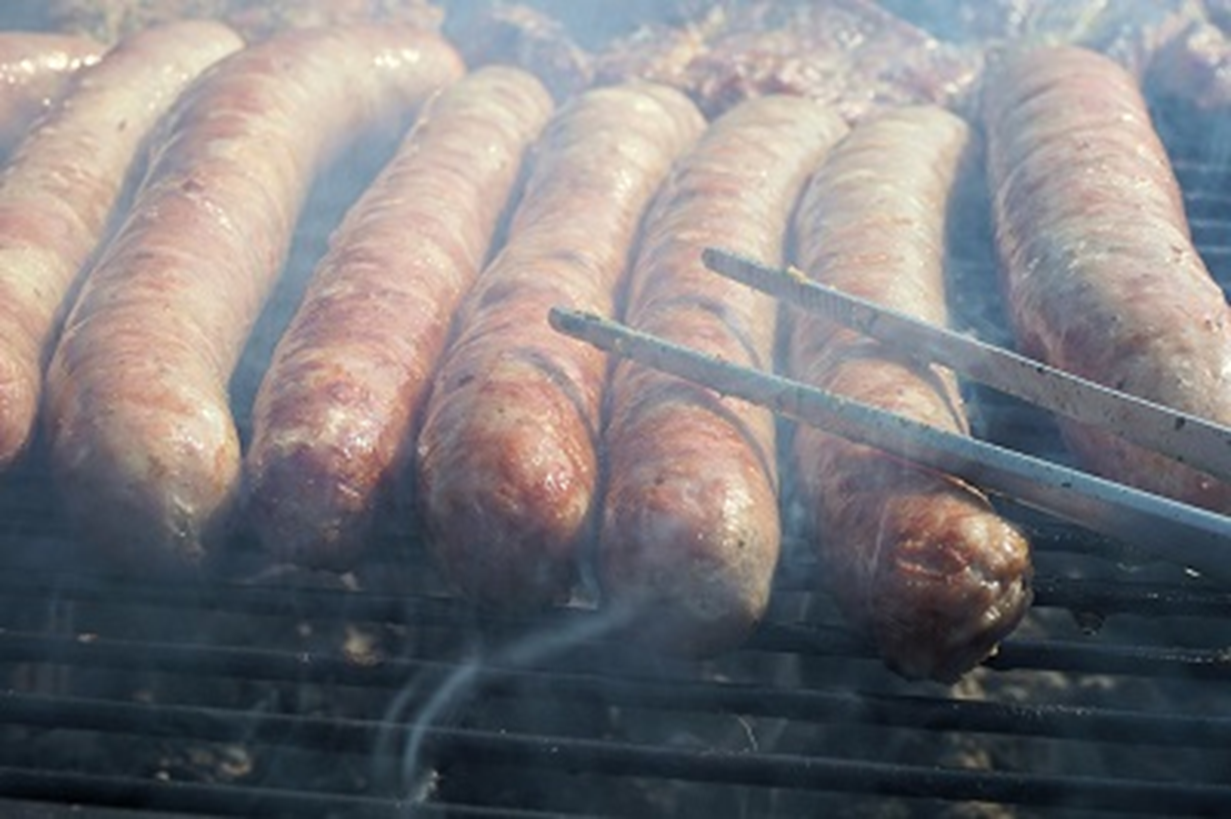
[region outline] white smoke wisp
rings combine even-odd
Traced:
[[[400,777],[406,802],[405,815],[412,818],[416,807],[430,800],[435,784],[434,771],[424,760],[424,749],[433,729],[449,722],[480,684],[486,671],[513,671],[532,668],[567,652],[579,645],[604,638],[627,626],[634,618],[634,611],[624,609],[598,612],[560,627],[554,623],[550,629],[536,630],[490,654],[472,649],[433,691],[425,693],[423,679],[413,680],[399,692],[388,708],[384,721],[391,725],[409,724],[410,729],[400,753],[401,766]],[[382,736],[377,748],[377,758],[389,758],[390,746],[399,732],[390,731]]]

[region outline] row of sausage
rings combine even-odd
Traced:
[[[0,184],[0,462],[21,458],[41,418],[57,486],[83,540],[112,569],[173,572],[205,564],[244,528],[278,559],[342,571],[361,559],[380,498],[407,470],[429,549],[454,587],[487,605],[526,609],[566,600],[589,560],[606,606],[654,645],[701,655],[736,646],[766,611],[782,539],[777,432],[770,412],[603,354],[553,332],[545,318],[554,305],[606,315],[744,366],[769,369],[955,432],[969,429],[953,376],[818,318],[784,314],[785,356],[774,361],[780,308],[770,299],[704,271],[700,250],[715,245],[773,264],[794,261],[813,277],[936,323],[945,323],[945,216],[956,187],[982,168],[977,128],[939,107],[902,107],[850,125],[820,102],[776,95],[744,102],[709,124],[682,93],[644,81],[592,89],[556,107],[537,79],[515,68],[494,66],[468,73],[450,45],[435,35],[389,27],[297,31],[249,47],[216,22],[182,22],[138,33],[74,75],[72,87],[16,148]],[[1216,420],[1231,416],[1231,339],[1224,298],[1190,244],[1178,187],[1133,78],[1093,52],[1058,47],[1006,57],[984,83],[982,114],[1005,292],[1023,349],[1066,369]],[[1028,542],[974,487],[814,429],[798,429],[783,465],[808,513],[829,589],[902,674],[951,680],[984,658],[1023,616],[1031,598]],[[256,394],[251,444],[242,452],[226,389],[244,344],[281,272],[313,176],[362,132],[416,122],[388,164],[338,226]],[[1224,511],[1228,488],[1094,431],[1071,427],[1068,436],[1087,464],[1116,478]],[[127,213],[112,215],[128,173],[138,181]]]

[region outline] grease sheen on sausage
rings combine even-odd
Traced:
[[[560,110],[539,141],[524,197],[513,216],[506,245],[483,273],[457,313],[457,333],[436,378],[417,447],[418,495],[430,547],[452,583],[482,602],[513,608],[544,605],[567,596],[575,575],[578,546],[592,534],[600,404],[607,358],[593,347],[558,334],[546,321],[549,308],[558,305],[610,316],[643,212],[676,156],[692,143],[704,126],[702,116],[683,94],[662,86],[638,83],[590,90]]]
[[[72,77],[81,69],[97,62],[106,49],[103,45],[88,37],[66,34],[12,31],[0,33],[0,155],[6,154],[24,138],[32,124],[45,115],[71,84]]]
[[[914,465],[815,428],[799,426],[792,445],[798,496],[809,513],[827,582],[849,619],[872,637],[888,664],[906,676],[952,680],[987,656],[1025,613],[1029,600],[1029,547],[1021,533],[995,513],[982,493],[954,477]],[[799,261],[812,279],[935,324],[947,323],[944,281],[945,215],[971,135],[964,121],[936,107],[903,108],[864,121],[832,152],[807,188],[796,219]],[[795,314],[788,352],[789,375],[839,395],[885,409],[950,432],[968,433],[955,378],[947,371],[915,362],[885,345],[815,315]]]
[[[523,152],[546,122],[553,108],[549,94],[534,77],[515,68],[491,67],[474,73],[440,94],[424,109],[414,129],[375,182],[347,214],[277,350],[256,398],[253,419],[253,439],[245,460],[248,511],[264,546],[281,556],[306,565],[346,568],[357,558],[380,492],[389,485],[403,461],[402,451],[442,350],[452,312],[483,264],[497,222],[517,178]]]
[[[612,375],[604,437],[607,471],[598,553],[599,579],[607,606],[632,609],[640,635],[663,649],[706,655],[735,646],[761,618],[767,605],[781,542],[774,416],[767,410],[631,362],[619,362]],[[775,264],[780,263],[791,212],[808,175],[846,130],[843,120],[826,106],[802,97],[770,96],[744,102],[713,123],[695,147],[678,162],[647,216],[645,234],[630,280],[625,322],[637,328],[740,365],[769,371],[773,366],[777,308],[775,300],[708,271],[701,262],[702,249],[716,245]]]
[[[988,141],[988,167],[1003,285],[1011,321],[1023,351],[1061,369],[1195,415],[1231,425],[1231,318],[1223,292],[1209,274],[1192,243],[1177,181],[1134,78],[1112,61],[1091,51],[1063,46],[1007,55],[983,91],[983,115]],[[1063,435],[1082,463],[1109,478],[1221,512],[1231,512],[1231,486],[1090,427],[1062,421]]]
[[[192,79],[208,66],[243,46],[239,36],[221,24],[197,20],[151,29],[123,41],[98,64],[83,69],[70,92],[25,140],[0,177],[0,469],[12,463],[27,447],[35,428],[46,358],[73,283],[104,234],[110,214],[122,190],[129,167],[145,136]]]
[[[47,422],[54,474],[77,526],[114,564],[174,568],[198,565],[211,542],[225,530],[240,471],[239,441],[228,402],[227,384],[248,333],[285,260],[296,219],[316,170],[356,131],[393,123],[463,71],[458,56],[441,38],[410,29],[355,27],[292,32],[241,51],[222,63],[182,98],[152,154],[148,176],[137,194],[131,214],[86,281],[48,371]]]

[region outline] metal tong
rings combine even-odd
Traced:
[[[555,329],[607,351],[768,408],[783,415],[917,463],[953,474],[979,487],[1128,544],[1145,556],[1177,563],[1223,581],[1231,581],[1231,518],[980,440],[948,432],[784,378],[729,363],[597,316],[553,307],[548,318]],[[772,268],[712,247],[702,254],[709,269],[835,321],[991,387],[1079,421],[1099,425],[1127,439],[1225,480],[1231,480],[1231,428],[1122,393],[959,333],[927,323],[811,281],[798,271]]]

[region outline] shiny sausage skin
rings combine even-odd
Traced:
[[[983,115],[988,141],[988,169],[1003,284],[1009,313],[1021,350],[1052,365],[1099,382],[1196,415],[1231,425],[1231,317],[1222,291],[1209,274],[1192,243],[1177,182],[1134,78],[1105,57],[1076,48],[1052,48],[1008,55],[983,90]],[[1087,426],[1063,422],[1064,436],[1082,464],[1112,479],[1224,513],[1231,512],[1231,486]]]
[[[672,653],[709,654],[736,646],[763,617],[781,544],[774,417],[769,411],[628,361],[614,369],[608,395],[609,414],[603,437],[608,467],[598,555],[598,578],[608,607],[632,610],[640,638]],[[775,264],[780,263],[791,213],[808,175],[847,128],[840,117],[824,105],[801,97],[771,96],[744,102],[713,123],[693,150],[678,162],[647,216],[645,235],[630,280],[625,321],[637,328],[740,365],[772,371],[777,307],[774,300],[706,270],[700,259],[703,248],[718,246]]]
[[[0,32],[0,155],[7,154],[24,138],[32,124],[49,111],[71,83],[71,78],[80,69],[96,63],[106,49],[103,45],[87,37],[63,34],[24,32]]]
[[[23,142],[0,179],[0,470],[10,465],[27,447],[35,427],[45,361],[73,283],[104,234],[110,213],[124,186],[127,171],[146,135],[192,79],[211,64],[242,47],[239,36],[221,24],[196,20],[147,30],[122,42],[99,63],[82,69],[69,93]]]
[[[644,210],[675,157],[691,144],[705,125],[700,114],[684,95],[661,86],[640,83],[591,90],[560,110],[538,144],[524,197],[512,219],[507,244],[483,273],[458,312],[456,336],[437,375],[417,447],[418,498],[429,545],[449,580],[465,593],[486,604],[511,608],[540,607],[567,597],[574,579],[579,546],[592,535],[601,397],[606,375],[606,356],[594,348],[556,333],[546,321],[550,307],[558,305],[610,316]]]
[[[214,540],[225,532],[240,473],[239,439],[228,403],[228,381],[249,331],[284,262],[297,216],[316,170],[355,132],[398,119],[463,71],[460,60],[442,39],[412,29],[356,27],[292,32],[249,48],[222,62],[180,100],[151,155],[150,168],[128,218],[87,279],[48,370],[46,418],[53,470],[71,516],[84,536],[113,567],[183,569],[200,565]]]
[[[797,497],[809,512],[827,584],[854,625],[872,636],[888,665],[907,677],[951,681],[985,658],[1018,623],[1029,605],[1029,547],[1022,534],[993,511],[984,495],[963,482],[813,428],[799,426],[792,445]],[[972,136],[964,121],[936,107],[898,109],[863,122],[832,153],[807,188],[796,219],[799,262],[813,279],[941,326],[947,322],[943,267],[946,210]],[[823,389],[948,431],[965,434],[968,430],[956,381],[950,372],[915,362],[880,343],[814,315],[795,312],[788,353],[789,375]]]
[[[313,276],[299,311],[282,338],[255,400],[252,443],[245,461],[248,513],[264,546],[280,557],[310,566],[344,569],[358,558],[376,501],[403,462],[402,451],[444,345],[451,314],[483,265],[496,224],[517,178],[523,152],[545,124],[553,108],[549,94],[533,76],[513,68],[493,67],[478,71],[443,92],[424,109],[414,130],[332,237],[330,251]]]

